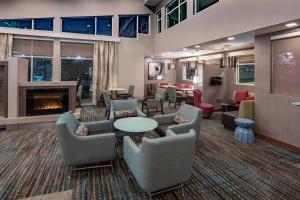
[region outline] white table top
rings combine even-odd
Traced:
[[[127,89],[124,88],[108,88],[108,91],[123,91]]]
[[[130,118],[125,118],[119,119],[114,122],[114,127],[119,130],[127,132],[138,133],[142,133],[150,131],[155,129],[158,125],[158,123],[154,120],[149,118],[139,117],[128,117]]]

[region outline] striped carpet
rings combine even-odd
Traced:
[[[185,199],[291,199],[300,199],[300,155],[287,151],[258,139],[251,145],[240,144],[233,139],[232,133],[222,128],[217,118],[213,117],[212,119],[204,120],[202,124],[201,141],[196,150],[191,179],[184,184]],[[145,195],[137,185],[134,180],[129,178],[129,171],[122,157],[122,142],[118,141],[116,158],[114,162],[114,171],[108,168],[80,171],[74,173],[70,180],[68,176],[71,170],[64,168],[54,130],[45,128],[15,131],[0,131],[0,200],[16,199],[63,191],[72,189],[74,199],[146,199]],[[103,119],[104,110],[96,110],[92,107],[87,107],[82,110],[81,121],[91,121]],[[179,190],[161,195],[154,198],[159,200],[168,199],[183,199]],[[169,113],[175,111],[168,109]]]

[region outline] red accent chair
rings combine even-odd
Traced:
[[[195,89],[194,91],[193,89],[194,101],[194,106],[199,108],[203,110],[203,116],[204,118],[208,118],[212,115],[214,110],[214,106],[211,104],[206,103],[202,103],[201,97],[202,99],[202,93],[199,89]]]
[[[242,100],[243,100],[249,96],[248,91],[241,91],[235,90],[233,95],[233,99],[236,104],[240,104]]]

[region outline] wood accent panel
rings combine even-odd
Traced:
[[[0,63],[0,117],[7,117],[8,98],[8,62],[3,62],[5,61],[1,62]]]
[[[271,34],[266,35],[257,36],[255,40],[255,130],[258,132],[263,134],[263,136],[271,138],[293,146],[300,147],[300,122],[300,109],[297,107],[292,105],[292,102],[300,101],[300,97],[295,97],[275,94],[271,94],[270,88],[271,80]]]
[[[69,92],[69,111],[71,111],[75,112],[76,104],[76,86],[23,86],[19,87],[19,116],[26,116],[26,91],[29,89],[56,89],[67,88]]]

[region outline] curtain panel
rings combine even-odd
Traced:
[[[93,77],[93,103],[96,104],[98,99],[101,94],[101,91],[106,90],[109,88],[118,86],[118,44],[117,42],[109,41],[97,41],[94,46],[94,54]]]
[[[11,34],[0,33],[0,61],[8,61],[9,57],[11,57],[12,51],[13,39],[13,35]]]

